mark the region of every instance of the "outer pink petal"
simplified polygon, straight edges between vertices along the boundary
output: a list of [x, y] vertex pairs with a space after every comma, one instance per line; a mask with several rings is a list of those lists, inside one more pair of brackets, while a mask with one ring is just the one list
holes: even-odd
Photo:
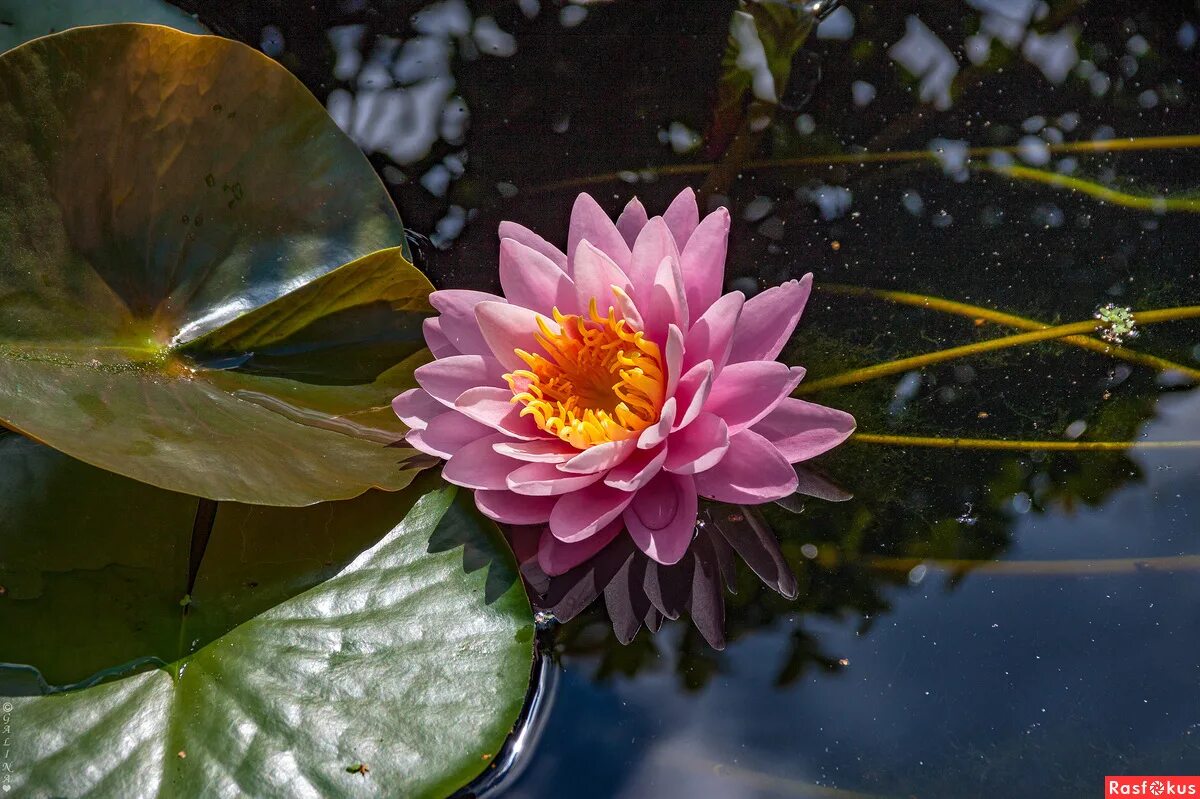
[[500, 246], [499, 272], [501, 284], [507, 300], [511, 303], [531, 309], [548, 315], [555, 306], [565, 313], [575, 313], [575, 291], [572, 281], [560, 267], [542, 253], [513, 239], [502, 239]]
[[604, 479], [605, 485], [625, 491], [635, 491], [641, 488], [660, 471], [667, 457], [667, 446], [660, 446], [653, 449], [644, 450], [638, 449], [622, 463], [611, 470]]
[[651, 218], [639, 234], [632, 250], [630, 267], [626, 270], [634, 287], [634, 296], [644, 312], [648, 307], [650, 292], [660, 265], [664, 258], [671, 257], [678, 258], [679, 254], [675, 240], [664, 220], [660, 217]]
[[616, 223], [617, 228], [629, 247], [633, 248], [637, 236], [648, 221], [648, 216], [644, 207], [638, 198], [634, 197], [629, 201], [620, 215]]
[[499, 362], [489, 356], [473, 355], [456, 355], [451, 357], [435, 360], [419, 367], [414, 371], [414, 376], [418, 382], [432, 397], [453, 408], [458, 396], [469, 389], [481, 386], [491, 386], [500, 387], [503, 370]]
[[429, 454], [448, 460], [465, 446], [480, 439], [493, 436], [496, 432], [492, 428], [479, 424], [457, 412], [448, 412], [433, 419], [425, 429], [420, 432], [420, 445], [414, 441], [414, 446]]
[[811, 291], [812, 275], [808, 274], [798, 281], [790, 281], [766, 290], [746, 302], [735, 333], [729, 359], [730, 363], [758, 360], [774, 360], [783, 349], [795, 328], [802, 313]]
[[602, 316], [606, 315], [608, 308], [617, 304], [613, 289], [614, 285], [624, 292], [629, 292], [630, 284], [628, 277], [611, 258], [588, 241], [584, 239], [576, 249], [573, 265], [573, 269], [577, 306], [581, 314], [587, 314], [590, 307], [590, 302], [594, 299]]
[[790, 463], [796, 463], [820, 455], [845, 441], [856, 430], [855, 418], [846, 412], [798, 399], [787, 398], [753, 427], [754, 431], [769, 440]]
[[517, 223], [505, 221], [499, 224], [499, 235], [501, 239], [510, 238], [541, 253], [566, 272], [568, 263], [566, 255], [556, 247], [537, 234]]
[[612, 488], [601, 483], [597, 483], [581, 490], [563, 496], [556, 505], [549, 520], [551, 533], [559, 540], [569, 543], [581, 541], [596, 534], [620, 515], [634, 497], [631, 493]]
[[593, 535], [575, 543], [566, 543], [556, 538], [548, 527], [542, 534], [538, 548], [538, 564], [548, 576], [558, 576], [585, 562], [600, 552], [622, 531], [623, 525], [620, 519], [616, 519]]
[[528, 496], [550, 496], [566, 494], [580, 490], [600, 480], [603, 474], [572, 475], [562, 472], [552, 463], [528, 463], [522, 465], [508, 475], [506, 485], [511, 491]]
[[750, 430], [745, 430], [731, 438], [729, 448], [725, 455], [714, 467], [695, 475], [696, 486], [700, 495], [716, 501], [745, 504], [757, 504], [784, 498], [794, 492], [798, 484], [798, 478], [793, 468], [767, 439]]
[[751, 361], [729, 364], [715, 381], [704, 410], [721, 416], [729, 426], [730, 434], [734, 435], [763, 418], [794, 390], [804, 376], [804, 370], [799, 367], [790, 367], [777, 361]]
[[569, 460], [558, 467], [563, 472], [575, 474], [592, 474], [598, 472], [606, 472], [626, 460], [636, 450], [637, 439], [632, 438], [618, 441], [612, 441], [593, 446], [579, 453]]
[[678, 194], [664, 213], [663, 218], [676, 241], [678, 249], [682, 250], [699, 224], [699, 211], [694, 190], [689, 186]]
[[661, 408], [659, 421], [643, 430], [638, 439], [638, 448], [643, 450], [653, 448], [665, 441], [674, 424], [677, 411], [676, 401], [674, 397], [669, 397]]
[[626, 527], [637, 546], [650, 557], [661, 564], [670, 565], [678, 562], [686, 552], [694, 534], [698, 509], [696, 488], [692, 477], [663, 472], [638, 492], [634, 500], [623, 514]]
[[667, 471], [679, 474], [693, 474], [710, 469], [722, 459], [729, 447], [729, 430], [723, 419], [711, 413], [701, 413], [695, 421], [684, 429], [672, 434], [669, 440], [667, 457], [664, 466]]
[[474, 308], [479, 328], [491, 352], [506, 370], [528, 369], [527, 365], [514, 351], [519, 348], [528, 351], [534, 351], [537, 347], [535, 336], [539, 329], [538, 322], [539, 317], [553, 331], [558, 331], [558, 325], [550, 319], [530, 309], [506, 303], [482, 302]]
[[503, 524], [520, 525], [545, 524], [557, 500], [551, 497], [532, 497], [519, 495], [507, 490], [484, 490], [475, 492], [474, 496], [476, 505], [483, 514], [494, 520]]
[[494, 445], [494, 449], [499, 453], [523, 462], [562, 463], [580, 452], [558, 438], [529, 441], [507, 441]]
[[728, 360], [734, 332], [741, 314], [745, 300], [744, 295], [740, 292], [732, 292], [721, 297], [709, 306], [691, 328], [686, 336], [685, 353], [683, 368], [687, 370], [703, 360], [711, 360], [714, 365], [714, 373], [719, 374]]
[[568, 239], [568, 259], [571, 266], [567, 271], [574, 276], [573, 269], [577, 249], [581, 241], [587, 240], [614, 260], [622, 269], [626, 269], [630, 262], [630, 248], [612, 221], [590, 195], [583, 193], [577, 197], [572, 210]]
[[393, 410], [401, 421], [410, 428], [416, 430], [423, 430], [431, 419], [445, 412], [445, 407], [421, 388], [414, 388], [406, 391], [394, 398], [392, 402]]
[[458, 450], [449, 460], [443, 469], [443, 477], [449, 482], [466, 488], [477, 489], [502, 490], [506, 488], [506, 479], [509, 473], [523, 464], [496, 453], [492, 448], [493, 444], [504, 440], [504, 434], [494, 434], [474, 441]]
[[694, 315], [700, 315], [720, 296], [724, 281], [728, 237], [730, 228], [730, 216], [727, 209], [719, 208], [704, 219], [695, 230], [681, 254], [682, 269], [687, 289], [688, 305]]
[[435, 358], [442, 358], [460, 354], [458, 349], [453, 345], [442, 330], [440, 317], [432, 317], [423, 320], [423, 331], [426, 344]]
[[550, 438], [547, 434], [540, 430], [530, 418], [519, 416], [522, 408], [512, 402], [512, 394], [510, 390], [490, 387], [481, 387], [468, 390], [459, 397], [455, 404], [456, 409], [473, 420], [521, 440], [529, 440]]
[[688, 426], [699, 416], [710, 394], [714, 379], [713, 362], [706, 360], [689, 370], [680, 380], [674, 395], [680, 410], [673, 429], [679, 430]]
[[431, 293], [429, 297], [430, 304], [442, 314], [439, 318], [441, 330], [460, 353], [469, 354], [490, 355], [491, 353], [480, 331], [475, 315], [475, 308], [478, 303], [487, 301], [504, 303], [504, 299], [485, 292], [466, 290], [443, 290]]

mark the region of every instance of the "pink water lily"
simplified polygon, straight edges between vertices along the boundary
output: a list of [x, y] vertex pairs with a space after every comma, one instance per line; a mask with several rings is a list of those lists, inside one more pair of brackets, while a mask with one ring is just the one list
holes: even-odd
[[680, 193], [661, 216], [650, 218], [635, 197], [614, 223], [588, 194], [579, 194], [572, 212], [566, 253], [518, 223], [500, 224], [499, 277], [505, 298], [473, 290], [437, 290], [429, 299], [440, 315], [425, 322], [425, 339], [436, 360], [415, 370], [418, 387], [395, 398], [394, 410], [411, 429], [406, 438], [416, 449], [447, 460], [443, 473], [447, 481], [473, 490], [478, 509], [499, 523], [546, 526], [538, 547], [538, 564], [549, 575], [561, 574], [595, 555], [625, 530], [644, 553], [663, 565], [679, 562], [692, 542], [700, 498], [753, 505], [788, 497], [798, 486], [794, 464], [827, 451], [850, 436], [856, 423], [848, 413], [790, 397], [805, 371], [775, 361], [798, 323], [811, 289], [811, 273], [746, 299], [741, 292], [722, 293], [730, 217], [723, 207], [701, 219], [693, 191]]

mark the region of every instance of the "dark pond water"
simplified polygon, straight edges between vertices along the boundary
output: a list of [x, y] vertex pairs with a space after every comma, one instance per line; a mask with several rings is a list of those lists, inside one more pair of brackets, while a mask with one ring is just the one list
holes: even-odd
[[[809, 382], [850, 369], [1008, 334], [988, 310], [1048, 323], [1084, 321], [1105, 304], [1147, 310], [1197, 304], [1200, 139], [1150, 140], [1200, 134], [1200, 12], [1194, 3], [1005, 0], [845, 3], [792, 58], [779, 104], [742, 160], [723, 159], [733, 118], [715, 115], [734, 1], [696, 0], [561, 5], [550, 0], [296, 3], [197, 2], [178, 2], [215, 30], [257, 45], [294, 71], [370, 155], [419, 241], [423, 268], [440, 287], [496, 287], [496, 224], [510, 218], [561, 239], [574, 192], [586, 189], [614, 212], [636, 193], [653, 211], [688, 184], [735, 214], [728, 275], [747, 291], [812, 271], [820, 289], [784, 359], [809, 367]], [[856, 498], [767, 514], [802, 585], [794, 602], [772, 594], [743, 569], [738, 594], [728, 597], [728, 649], [715, 653], [684, 620], [622, 646], [598, 608], [560, 629], [555, 650], [563, 670], [542, 737], [509, 795], [521, 797], [1068, 796], [1099, 794], [1103, 774], [1196, 774], [1200, 760], [1200, 399], [1179, 369], [1131, 362], [1060, 342], [1046, 342], [975, 355], [819, 393], [820, 402], [853, 411], [862, 433], [885, 436], [1078, 442], [1191, 442], [1191, 446], [1005, 450], [857, 441], [822, 459], [817, 467]], [[1200, 325], [1194, 320], [1144, 325], [1128, 346], [1189, 369], [1200, 369]], [[977, 306], [956, 314], [845, 292], [848, 285], [927, 295]]]

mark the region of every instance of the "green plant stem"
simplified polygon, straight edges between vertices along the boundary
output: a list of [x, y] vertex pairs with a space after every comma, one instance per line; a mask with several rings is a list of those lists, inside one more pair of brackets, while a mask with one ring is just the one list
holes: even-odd
[[931, 437], [858, 433], [850, 440], [861, 443], [889, 446], [958, 449], [1034, 451], [1124, 451], [1132, 449], [1177, 449], [1200, 448], [1200, 440], [1140, 441], [1056, 441]]
[[[1051, 340], [1089, 333], [1097, 328], [1096, 320], [1087, 320], [946, 349], [921, 355], [903, 358], [843, 373], [802, 385], [792, 395], [799, 396], [815, 393], [824, 390], [854, 384], [923, 368], [935, 364], [970, 356]], [[1145, 325], [1200, 317], [1200, 305], [1135, 312], [1132, 317], [1137, 324]]]
[[[869, 296], [896, 303], [954, 314], [978, 320], [980, 319], [1023, 330], [1048, 330], [1051, 325], [1017, 315], [950, 300], [914, 293], [868, 288], [839, 284], [820, 284], [817, 288], [834, 294], [852, 296]], [[1146, 366], [1161, 371], [1176, 371], [1194, 381], [1200, 381], [1200, 370], [1149, 354], [1142, 353], [1086, 336], [1064, 336], [1063, 342], [1132, 363]]]

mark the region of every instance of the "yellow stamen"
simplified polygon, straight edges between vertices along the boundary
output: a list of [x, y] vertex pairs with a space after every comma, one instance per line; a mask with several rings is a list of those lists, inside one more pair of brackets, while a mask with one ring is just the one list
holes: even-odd
[[587, 316], [563, 315], [555, 307], [552, 317], [560, 330], [554, 332], [545, 319], [538, 317], [538, 331], [532, 335], [546, 355], [515, 349], [515, 354], [529, 366], [503, 376], [514, 394], [512, 402], [524, 404], [521, 416], [530, 416], [539, 428], [582, 450], [606, 442], [635, 438], [643, 429], [657, 422], [664, 399], [666, 376], [658, 346], [609, 307], [606, 316], [600, 315], [595, 298], [590, 302]]

